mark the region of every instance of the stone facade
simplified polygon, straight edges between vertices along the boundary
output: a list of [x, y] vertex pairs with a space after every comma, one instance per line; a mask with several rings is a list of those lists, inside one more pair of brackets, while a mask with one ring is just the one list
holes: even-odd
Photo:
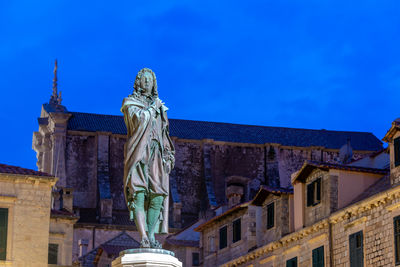
[[[52, 186], [56, 183], [56, 177], [19, 174], [15, 174], [0, 172], [0, 208], [8, 210], [6, 260], [0, 260], [0, 266], [36, 266], [38, 267], [47, 266], [48, 262], [48, 249], [49, 241], [53, 237], [49, 237], [50, 219], [51, 197]], [[8, 169], [12, 169], [9, 165]]]
[[[321, 160], [329, 162], [336, 162], [339, 156], [339, 148], [351, 135], [355, 141], [353, 159], [357, 159], [381, 148], [381, 143], [372, 135], [368, 133], [317, 131], [311, 130], [239, 125], [219, 123], [188, 121], [170, 119], [170, 132], [176, 151], [176, 164], [170, 175], [170, 232], [174, 232], [193, 223], [200, 218], [209, 218], [216, 215], [215, 208], [228, 202], [226, 195], [228, 186], [238, 186], [244, 188], [241, 194], [231, 194], [233, 203], [252, 200], [261, 185], [267, 185], [275, 187], [291, 187], [291, 173], [300, 168], [305, 160]], [[78, 262], [83, 250], [88, 253], [109, 240], [125, 231], [135, 238], [137, 234], [134, 224], [128, 220], [128, 215], [123, 192], [124, 145], [126, 141], [126, 129], [122, 116], [117, 116], [71, 112], [61, 105], [61, 101], [51, 101], [42, 106], [38, 131], [34, 133], [32, 147], [37, 153], [37, 163], [39, 170], [46, 171], [60, 178], [57, 184], [58, 188], [73, 188], [72, 212], [81, 218], [74, 226], [74, 235], [72, 248], [73, 261]]]
[[[251, 206], [247, 203], [235, 207], [218, 216], [195, 229], [197, 231], [201, 231], [200, 245], [200, 249], [203, 260], [202, 266], [217, 266], [229, 260], [243, 255], [256, 246], [257, 241], [256, 238], [256, 210], [254, 206]], [[233, 237], [233, 221], [240, 220], [241, 229], [240, 240], [234, 242]], [[222, 227], [227, 227], [227, 244], [225, 248], [220, 248], [219, 232]]]

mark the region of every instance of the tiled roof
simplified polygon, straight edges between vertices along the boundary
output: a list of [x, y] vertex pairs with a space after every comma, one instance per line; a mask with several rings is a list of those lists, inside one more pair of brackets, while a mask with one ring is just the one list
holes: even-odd
[[21, 167], [4, 164], [0, 164], [0, 173], [16, 174], [23, 175], [43, 176], [50, 177], [54, 177], [53, 175], [46, 173], [29, 169], [23, 168]]
[[235, 206], [230, 209], [219, 215], [214, 217], [195, 228], [194, 227], [194, 231], [200, 232], [206, 227], [215, 222], [219, 221], [224, 218], [226, 216], [244, 209], [247, 209], [250, 203], [250, 201], [247, 202], [243, 203], [242, 203]]
[[302, 180], [306, 178], [312, 171], [313, 170], [317, 168], [325, 170], [334, 169], [350, 171], [369, 173], [381, 174], [383, 175], [388, 173], [390, 171], [387, 169], [382, 169], [372, 168], [357, 166], [338, 164], [322, 162], [306, 161], [305, 162], [302, 167], [298, 172], [293, 178], [292, 183], [297, 180]]
[[[312, 146], [317, 146], [335, 149], [339, 149], [350, 138], [352, 147], [355, 150], [376, 151], [382, 149], [382, 142], [371, 133], [365, 132], [354, 132], [304, 129], [277, 127], [243, 125], [227, 123], [210, 122], [175, 119], [170, 119], [170, 135], [182, 139], [193, 139], [197, 140], [206, 139], [212, 139], [218, 141], [259, 144], [270, 143], [276, 143], [287, 146], [307, 147]], [[102, 131], [125, 135], [127, 130], [122, 116], [74, 112], [70, 112], [71, 116], [68, 123], [68, 130], [96, 132], [97, 131]]]
[[263, 204], [266, 198], [270, 193], [273, 194], [279, 195], [284, 194], [293, 194], [293, 189], [283, 188], [274, 188], [266, 186], [260, 186], [260, 188], [256, 195], [251, 202], [252, 206], [253, 205], [259, 206]]
[[165, 242], [171, 245], [177, 246], [194, 247], [199, 247], [200, 233], [193, 230], [196, 228], [203, 222], [202, 220], [198, 220], [198, 221], [183, 229], [174, 234], [171, 235], [165, 239]]

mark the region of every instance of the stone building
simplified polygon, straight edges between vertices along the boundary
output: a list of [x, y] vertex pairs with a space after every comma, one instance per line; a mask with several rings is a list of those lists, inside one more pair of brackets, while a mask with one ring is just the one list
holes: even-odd
[[[256, 196], [242, 212], [233, 216], [228, 213], [215, 217], [195, 229], [201, 232], [201, 241], [205, 242], [210, 231], [217, 233], [226, 226], [233, 228], [239, 218], [244, 226], [241, 230], [248, 236], [252, 234], [247, 225], [256, 221], [257, 245], [249, 250], [244, 238], [240, 248], [235, 248], [238, 253], [225, 258], [223, 249], [217, 247], [213, 257], [219, 257], [219, 262], [207, 263], [210, 251], [205, 244], [200, 244], [200, 250], [203, 266], [219, 265], [224, 266], [298, 266], [302, 267], [337, 266], [398, 266], [400, 262], [400, 119], [394, 121], [383, 140], [389, 144], [388, 148], [372, 154], [358, 160], [347, 161], [347, 164], [306, 161], [301, 168], [292, 175], [293, 194], [289, 191], [262, 186]], [[220, 243], [221, 236], [215, 235], [214, 246]], [[252, 216], [251, 207], [256, 210], [256, 215]], [[228, 235], [228, 242], [234, 243], [232, 237]], [[240, 204], [232, 209], [237, 209], [246, 204]]]
[[72, 266], [72, 254], [73, 224], [77, 221], [77, 217], [72, 213], [64, 209], [52, 209], [52, 190], [57, 180], [57, 178], [49, 174], [10, 165], [0, 164], [0, 266], [48, 266]]
[[[300, 129], [242, 125], [223, 123], [170, 119], [170, 133], [176, 149], [176, 164], [170, 176], [170, 231], [174, 233], [194, 223], [200, 218], [209, 218], [215, 215], [216, 208], [227, 204], [226, 195], [230, 187], [240, 191], [239, 198], [241, 202], [250, 201], [258, 191], [261, 184], [273, 188], [291, 188], [290, 178], [292, 173], [300, 168], [305, 160], [321, 161], [334, 163], [340, 160], [339, 149], [350, 139], [353, 150], [352, 159], [358, 159], [382, 149], [382, 144], [372, 133]], [[50, 102], [43, 104], [38, 122], [40, 127], [33, 135], [33, 148], [37, 153], [37, 165], [39, 170], [58, 177], [57, 188], [69, 193], [72, 200], [72, 211], [80, 220], [74, 224], [73, 258], [76, 263], [82, 264], [84, 258], [98, 249], [102, 245], [124, 232], [137, 241], [138, 237], [134, 224], [128, 220], [128, 215], [123, 194], [123, 151], [126, 138], [126, 129], [122, 116], [70, 112], [63, 104], [55, 86]], [[234, 193], [231, 198], [233, 202], [237, 201], [238, 195]], [[161, 242], [167, 237], [161, 236]]]

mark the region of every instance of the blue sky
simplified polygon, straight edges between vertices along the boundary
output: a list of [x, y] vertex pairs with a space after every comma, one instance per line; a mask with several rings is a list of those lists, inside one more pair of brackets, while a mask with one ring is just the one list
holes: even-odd
[[59, 88], [63, 94], [63, 104], [71, 111], [111, 114], [118, 114], [123, 97], [131, 93], [134, 79], [138, 70], [144, 67], [152, 68], [157, 75], [160, 96], [170, 109], [169, 117], [174, 118], [262, 125], [318, 129], [364, 131], [373, 132], [378, 138], [382, 138], [392, 121], [400, 115], [399, 99], [400, 95], [400, 2], [396, 0], [379, 1], [363, 0], [318, 1], [314, 0], [248, 1], [221, 0], [217, 1], [119, 1], [112, 4], [108, 1], [16, 1], [0, 1], [0, 120], [1, 126], [0, 137], [3, 143], [0, 155], [0, 162], [36, 169], [36, 157], [31, 148], [32, 132], [38, 129], [37, 119], [40, 115], [41, 104], [47, 102], [51, 94], [54, 58], [59, 60]]

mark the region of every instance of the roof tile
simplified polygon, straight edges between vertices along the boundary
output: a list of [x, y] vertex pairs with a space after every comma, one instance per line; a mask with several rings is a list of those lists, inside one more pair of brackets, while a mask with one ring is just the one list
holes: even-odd
[[[339, 149], [350, 138], [352, 147], [356, 150], [375, 151], [382, 149], [382, 142], [375, 136], [371, 133], [365, 132], [330, 131], [279, 127], [259, 126], [245, 125], [226, 123], [199, 121], [176, 119], [170, 119], [170, 135], [182, 139], [193, 139], [197, 140], [208, 139], [212, 139], [218, 141], [259, 144], [270, 143], [276, 143], [287, 146], [307, 147], [312, 146], [319, 146], [332, 149]], [[71, 116], [67, 126], [69, 130], [94, 132], [99, 131], [111, 132], [115, 134], [126, 135], [126, 128], [123, 116], [98, 114], [75, 112], [70, 112]]]

